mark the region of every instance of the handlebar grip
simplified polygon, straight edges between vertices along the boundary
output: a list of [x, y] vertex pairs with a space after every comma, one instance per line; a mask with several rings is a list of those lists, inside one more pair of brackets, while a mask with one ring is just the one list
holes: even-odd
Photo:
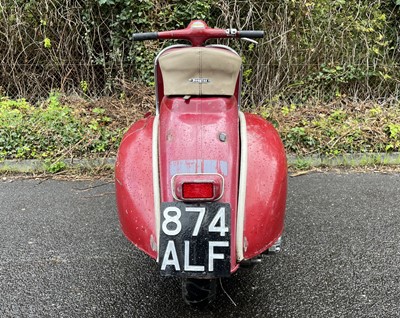
[[156, 32], [147, 32], [143, 33], [134, 33], [132, 36], [132, 40], [135, 41], [153, 40], [159, 39], [158, 38], [158, 33]]
[[264, 36], [264, 31], [246, 30], [242, 30], [237, 32], [239, 38], [263, 38]]

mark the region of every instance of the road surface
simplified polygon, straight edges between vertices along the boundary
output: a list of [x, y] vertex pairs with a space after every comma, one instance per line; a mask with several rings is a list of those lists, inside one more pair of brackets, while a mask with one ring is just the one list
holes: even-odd
[[0, 317], [263, 317], [400, 317], [400, 174], [352, 174], [316, 173], [289, 179], [288, 201], [283, 253], [265, 257], [264, 262], [251, 270], [243, 270], [221, 283], [229, 296], [220, 290], [216, 304], [201, 313], [190, 308], [182, 302], [179, 280], [159, 277], [156, 264], [127, 241], [119, 229], [112, 183], [101, 181], [96, 182], [40, 180], [0, 180]]

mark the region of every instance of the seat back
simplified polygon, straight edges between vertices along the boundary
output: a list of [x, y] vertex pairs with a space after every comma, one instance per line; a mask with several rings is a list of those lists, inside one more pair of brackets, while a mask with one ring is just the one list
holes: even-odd
[[224, 49], [207, 47], [186, 47], [167, 51], [160, 56], [158, 61], [162, 75], [165, 96], [171, 96], [176, 95], [180, 96], [189, 95], [199, 96], [206, 95], [233, 96], [234, 94], [241, 66], [241, 58], [234, 53]]

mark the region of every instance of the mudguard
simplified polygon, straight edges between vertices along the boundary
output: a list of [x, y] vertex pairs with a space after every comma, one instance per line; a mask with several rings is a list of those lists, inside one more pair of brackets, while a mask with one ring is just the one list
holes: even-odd
[[281, 236], [283, 231], [287, 191], [287, 165], [284, 147], [278, 133], [271, 124], [259, 116], [245, 113], [247, 132], [247, 156], [248, 160], [247, 169], [246, 195], [245, 202], [244, 231], [243, 236], [244, 258], [249, 259], [258, 255], [273, 245], [276, 240]]
[[[224, 192], [219, 202], [229, 203], [231, 207], [231, 232], [232, 238], [236, 237], [236, 222], [238, 187], [239, 161], [239, 121], [236, 97], [193, 97], [186, 100], [181, 97], [164, 97], [160, 109], [160, 136], [159, 147], [161, 202], [168, 202], [175, 201], [172, 195], [171, 182], [173, 176], [179, 174], [194, 174], [215, 173], [221, 175], [224, 180]], [[236, 247], [234, 238], [230, 244], [231, 253], [231, 271], [233, 272], [237, 267], [235, 252]]]
[[153, 258], [157, 258], [157, 247], [154, 206], [153, 182], [152, 159], [152, 136], [154, 117], [149, 117], [133, 124], [123, 138], [118, 153], [115, 168], [116, 199], [121, 227], [126, 237], [140, 249]]

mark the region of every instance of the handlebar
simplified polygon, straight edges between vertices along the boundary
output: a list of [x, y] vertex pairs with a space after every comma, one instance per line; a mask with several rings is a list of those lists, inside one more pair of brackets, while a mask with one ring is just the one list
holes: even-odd
[[198, 20], [190, 22], [189, 26], [184, 29], [170, 31], [156, 32], [137, 33], [133, 34], [132, 39], [134, 41], [152, 40], [161, 39], [178, 39], [187, 40], [191, 42], [193, 46], [199, 46], [203, 45], [205, 41], [214, 38], [262, 38], [264, 35], [264, 31], [252, 30], [242, 30], [238, 31], [235, 29], [227, 29], [227, 30], [208, 27], [204, 21]]
[[159, 39], [158, 38], [158, 33], [156, 32], [147, 32], [143, 33], [134, 33], [132, 36], [132, 40], [135, 41], [153, 40]]
[[264, 31], [252, 30], [240, 30], [242, 31], [237, 31], [239, 39], [240, 38], [263, 38], [264, 36]]

